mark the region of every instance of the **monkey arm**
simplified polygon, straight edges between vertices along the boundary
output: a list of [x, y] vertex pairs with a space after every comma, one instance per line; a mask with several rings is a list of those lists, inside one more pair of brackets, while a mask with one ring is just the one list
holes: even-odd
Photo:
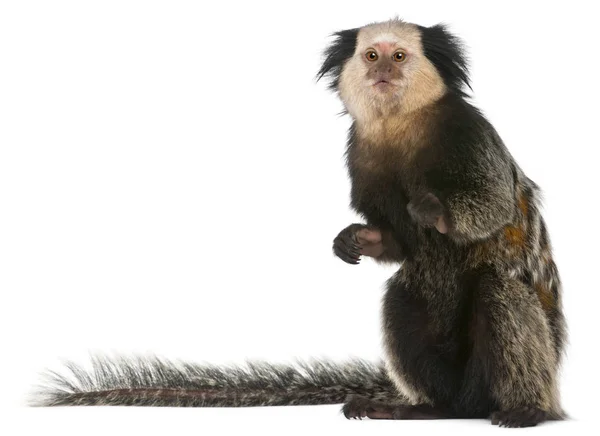
[[414, 195], [408, 206], [408, 212], [415, 221], [425, 227], [435, 228], [457, 242], [464, 243], [485, 239], [513, 221], [516, 208], [515, 202], [513, 165], [501, 140], [494, 131], [488, 132], [477, 139], [467, 138], [469, 141], [461, 147], [448, 150], [448, 156], [444, 159], [442, 164], [426, 174], [426, 185], [420, 193]]
[[485, 239], [512, 221], [514, 213], [512, 192], [504, 189], [496, 189], [490, 186], [483, 186], [478, 190], [471, 190], [452, 193], [445, 198], [446, 212], [446, 222], [448, 229], [447, 235], [458, 242], [467, 242]]
[[447, 229], [447, 235], [457, 242], [462, 243], [485, 239], [514, 220], [515, 208], [514, 184], [512, 168], [509, 160], [504, 158], [502, 144], [493, 144], [497, 147], [486, 145], [487, 149], [478, 149], [472, 154], [473, 158], [462, 161], [448, 172], [441, 177], [444, 183], [439, 184], [439, 196], [444, 209], [443, 216]]
[[376, 262], [383, 263], [400, 263], [405, 260], [405, 255], [402, 250], [400, 245], [394, 236], [392, 231], [387, 229], [381, 229], [382, 245], [383, 249], [380, 255], [373, 257]]

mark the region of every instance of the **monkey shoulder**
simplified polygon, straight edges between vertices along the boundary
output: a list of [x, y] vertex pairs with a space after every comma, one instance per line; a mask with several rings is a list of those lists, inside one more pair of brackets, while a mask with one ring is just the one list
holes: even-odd
[[494, 127], [476, 107], [459, 97], [450, 97], [441, 101], [438, 110], [438, 122], [433, 130], [431, 141], [433, 150], [429, 151], [430, 161], [427, 172], [426, 177], [435, 187], [441, 188], [457, 184], [464, 185], [465, 189], [472, 185], [477, 185], [484, 180], [488, 183], [496, 183], [504, 185], [512, 184], [515, 170], [515, 163], [510, 153]]

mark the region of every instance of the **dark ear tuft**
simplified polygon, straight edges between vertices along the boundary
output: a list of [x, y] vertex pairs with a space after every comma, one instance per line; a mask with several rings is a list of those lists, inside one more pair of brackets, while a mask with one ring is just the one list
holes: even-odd
[[325, 76], [329, 76], [330, 80], [329, 89], [337, 89], [341, 72], [346, 61], [353, 56], [356, 46], [357, 37], [359, 29], [356, 28], [337, 32], [332, 35], [335, 38], [332, 43], [328, 46], [324, 52], [324, 60], [322, 65], [317, 74], [317, 81]]
[[439, 24], [431, 27], [420, 27], [422, 38], [422, 43], [426, 57], [432, 62], [442, 77], [447, 87], [462, 96], [466, 96], [465, 87], [471, 89], [468, 68], [468, 63], [465, 55], [462, 41], [457, 37], [448, 31], [444, 25]]

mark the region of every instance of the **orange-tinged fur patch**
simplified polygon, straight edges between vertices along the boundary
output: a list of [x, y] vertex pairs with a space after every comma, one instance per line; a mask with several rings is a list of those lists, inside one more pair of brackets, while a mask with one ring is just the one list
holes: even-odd
[[522, 247], [525, 242], [525, 234], [522, 228], [511, 226], [506, 226], [504, 229], [505, 236], [509, 243], [515, 246]]
[[528, 204], [528, 199], [524, 194], [520, 194], [519, 200], [518, 204], [521, 211], [526, 218], [528, 214], [529, 205]]
[[537, 283], [534, 287], [537, 294], [539, 300], [544, 311], [549, 311], [555, 308], [555, 301], [551, 291], [545, 286]]

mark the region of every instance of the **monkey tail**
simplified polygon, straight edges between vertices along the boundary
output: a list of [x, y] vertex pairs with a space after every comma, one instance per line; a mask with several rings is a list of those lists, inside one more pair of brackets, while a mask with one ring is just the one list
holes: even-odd
[[262, 362], [251, 362], [238, 366], [219, 366], [172, 361], [156, 357], [122, 357], [112, 358], [94, 356], [91, 371], [71, 362], [66, 363], [68, 375], [50, 371], [43, 374], [44, 382], [30, 397], [31, 406], [90, 406], [99, 405], [197, 407], [236, 407], [333, 404], [343, 403], [349, 395], [358, 395], [382, 402], [393, 401], [398, 402], [402, 398], [387, 375], [383, 364], [375, 364], [355, 359], [341, 364], [325, 361], [315, 361], [281, 365]]

